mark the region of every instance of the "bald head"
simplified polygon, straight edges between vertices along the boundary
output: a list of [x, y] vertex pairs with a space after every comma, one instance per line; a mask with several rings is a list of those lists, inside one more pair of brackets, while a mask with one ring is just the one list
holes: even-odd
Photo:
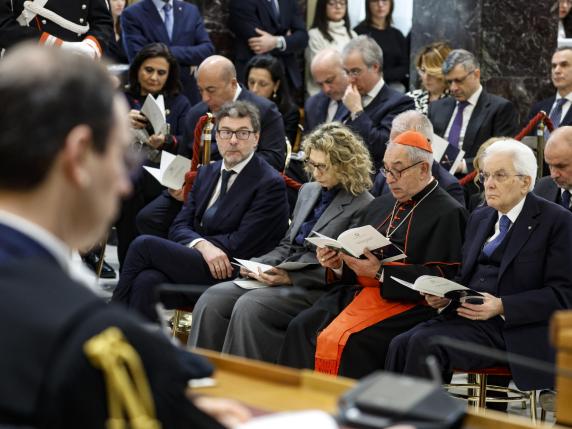
[[433, 138], [433, 127], [429, 119], [421, 113], [414, 110], [409, 110], [397, 115], [393, 120], [390, 135], [390, 140], [392, 140], [400, 134], [406, 131], [416, 131], [422, 134], [431, 142]]
[[322, 92], [330, 98], [337, 101], [341, 100], [348, 84], [348, 79], [343, 67], [341, 54], [336, 49], [330, 48], [319, 51], [311, 63], [311, 73], [313, 78], [317, 85], [321, 88]]
[[233, 101], [237, 88], [236, 70], [232, 62], [225, 57], [218, 55], [214, 55], [205, 59], [199, 66], [197, 76], [197, 85], [203, 101], [206, 103], [211, 112], [216, 113], [225, 103]]
[[568, 190], [572, 190], [572, 126], [564, 126], [555, 130], [550, 136], [545, 147], [544, 158], [549, 167], [551, 176], [558, 186]]

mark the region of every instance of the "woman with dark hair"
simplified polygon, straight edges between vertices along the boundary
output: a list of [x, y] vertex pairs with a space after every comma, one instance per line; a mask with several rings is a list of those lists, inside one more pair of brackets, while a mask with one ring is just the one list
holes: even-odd
[[334, 48], [340, 51], [347, 42], [356, 36], [355, 32], [351, 30], [347, 7], [347, 0], [318, 0], [316, 4], [314, 19], [312, 26], [308, 33], [309, 37], [308, 46], [305, 51], [306, 67], [306, 90], [310, 96], [316, 94], [319, 90], [318, 86], [314, 83], [313, 79], [309, 71], [312, 60], [319, 51], [328, 48]]
[[572, 38], [572, 14], [570, 13], [572, 8], [572, 0], [559, 0], [558, 4], [559, 8], [559, 15], [558, 38]]
[[118, 64], [128, 64], [128, 60], [123, 45], [121, 34], [120, 17], [126, 5], [126, 0], [108, 0], [113, 21], [113, 26], [114, 32], [108, 44], [106, 54], [107, 58], [113, 63]]
[[259, 96], [266, 98], [274, 102], [282, 115], [286, 134], [291, 144], [295, 143], [300, 116], [298, 108], [292, 100], [282, 64], [278, 58], [266, 54], [253, 56], [246, 65], [246, 73], [248, 90]]
[[369, 36], [375, 40], [381, 48], [383, 52], [383, 75], [385, 82], [396, 89], [401, 89], [403, 93], [408, 85], [408, 75], [409, 63], [407, 55], [407, 49], [405, 37], [399, 30], [392, 26], [392, 15], [394, 7], [394, 0], [366, 0], [366, 19], [354, 28], [355, 32], [360, 35], [364, 34]]
[[[157, 168], [161, 150], [165, 150], [176, 154], [178, 145], [184, 132], [184, 121], [190, 106], [188, 99], [181, 92], [181, 84], [179, 78], [179, 67], [177, 61], [165, 44], [159, 43], [154, 43], [146, 46], [136, 55], [129, 69], [128, 84], [125, 94], [131, 109], [129, 113], [130, 124], [143, 150], [148, 152], [148, 158], [145, 164]], [[141, 168], [134, 173], [133, 180], [133, 191], [130, 197], [123, 201], [120, 219], [116, 223], [118, 242], [118, 254], [120, 265], [123, 261], [129, 245], [138, 235], [135, 219], [138, 212], [161, 193], [164, 188], [148, 173]], [[163, 96], [168, 131], [164, 133], [154, 133], [147, 119], [140, 111], [148, 94], [154, 97]], [[142, 138], [142, 133], [136, 131], [148, 129], [149, 139]]]

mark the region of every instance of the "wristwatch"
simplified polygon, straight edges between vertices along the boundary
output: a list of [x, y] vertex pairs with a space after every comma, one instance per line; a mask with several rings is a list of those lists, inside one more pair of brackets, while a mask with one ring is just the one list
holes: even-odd
[[375, 279], [381, 282], [381, 279], [383, 275], [383, 271], [384, 267], [382, 263], [380, 266], [380, 267], [375, 275]]

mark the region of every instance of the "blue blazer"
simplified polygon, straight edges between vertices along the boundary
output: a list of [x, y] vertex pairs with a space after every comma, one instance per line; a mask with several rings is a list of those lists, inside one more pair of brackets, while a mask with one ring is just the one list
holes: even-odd
[[[512, 227], [502, 259], [497, 282], [499, 295], [503, 302], [505, 320], [503, 334], [508, 352], [514, 353], [550, 362], [554, 362], [554, 349], [550, 346], [548, 329], [551, 316], [558, 310], [572, 309], [572, 271], [569, 267], [572, 263], [572, 214], [563, 208], [529, 192], [521, 213]], [[460, 283], [468, 285], [478, 262], [479, 255], [497, 220], [497, 211], [489, 206], [475, 209], [469, 219], [464, 247]], [[510, 365], [514, 381], [520, 389], [529, 390], [553, 386], [554, 379], [552, 375], [519, 366], [511, 362]]]
[[408, 110], [414, 110], [415, 107], [413, 99], [398, 92], [389, 87], [386, 82], [378, 94], [364, 110], [362, 114], [353, 121], [349, 115], [345, 122], [347, 125], [361, 136], [369, 150], [376, 170], [382, 166], [383, 159], [391, 128], [391, 124], [396, 115]]
[[284, 235], [288, 225], [288, 207], [285, 184], [281, 176], [260, 157], [255, 154], [236, 179], [226, 194], [215, 216], [216, 230], [205, 236], [201, 224], [202, 218], [219, 178], [222, 160], [200, 168], [190, 193], [188, 201], [174, 221], [169, 232], [169, 239], [185, 245], [198, 238], [204, 238], [223, 250], [226, 254], [246, 259], [266, 253], [275, 247]]
[[179, 0], [174, 0], [173, 15], [174, 22], [172, 40], [169, 39], [164, 23], [152, 0], [143, 0], [126, 8], [121, 16], [122, 37], [126, 53], [131, 64], [136, 54], [145, 46], [151, 43], [160, 42], [167, 45], [179, 63], [181, 79], [185, 92], [192, 105], [200, 100], [195, 78], [191, 75], [190, 66], [197, 66], [206, 58], [214, 53], [214, 47], [204, 26], [203, 20], [197, 7], [189, 3]]
[[[473, 169], [472, 162], [480, 146], [491, 137], [514, 137], [518, 132], [518, 124], [517, 113], [512, 103], [504, 98], [490, 94], [483, 90], [473, 111], [467, 127], [463, 142], [463, 148], [469, 169]], [[435, 134], [444, 137], [450, 120], [456, 106], [456, 99], [451, 96], [429, 103], [428, 116], [433, 125]]]
[[[331, 99], [321, 91], [306, 100], [304, 107], [304, 132], [308, 133], [312, 131], [320, 125], [326, 122], [328, 109]], [[341, 111], [339, 118], [341, 119], [349, 117], [349, 112], [342, 103], [340, 107]]]
[[[464, 207], [466, 204], [463, 189], [456, 178], [448, 171], [435, 161], [433, 161], [432, 172], [433, 177], [438, 181], [440, 186]], [[385, 178], [385, 176], [379, 172], [375, 178], [372, 190], [370, 191], [375, 198], [390, 191]]]
[[[259, 108], [261, 124], [261, 130], [257, 153], [263, 158], [273, 167], [280, 172], [284, 170], [286, 149], [285, 142], [285, 130], [282, 116], [273, 102], [250, 92], [246, 88], [242, 87], [238, 100], [250, 102]], [[183, 144], [179, 146], [179, 154], [191, 158], [193, 152], [194, 134], [194, 130], [199, 118], [207, 113], [208, 107], [205, 102], [200, 102], [191, 108], [185, 120], [185, 135]], [[220, 156], [216, 142], [216, 134], [213, 132], [211, 147], [211, 160], [219, 160]]]
[[286, 43], [286, 51], [275, 49], [268, 53], [281, 59], [288, 78], [295, 88], [301, 88], [303, 83], [302, 76], [296, 57], [297, 52], [301, 52], [306, 48], [308, 41], [308, 35], [303, 16], [299, 11], [296, 0], [278, 0], [280, 12], [278, 21], [273, 11], [273, 7], [270, 2], [275, 0], [229, 0], [229, 15], [228, 26], [236, 37], [235, 47], [236, 51], [236, 64], [238, 76], [241, 82], [245, 82], [245, 65], [254, 54], [250, 49], [248, 43], [249, 38], [258, 36], [254, 28], [258, 28], [276, 36], [284, 36]]

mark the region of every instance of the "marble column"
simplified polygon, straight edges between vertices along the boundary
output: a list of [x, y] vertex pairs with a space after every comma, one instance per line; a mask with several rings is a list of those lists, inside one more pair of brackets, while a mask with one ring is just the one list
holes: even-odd
[[548, 96], [554, 91], [550, 82], [550, 59], [556, 47], [558, 21], [557, 0], [542, 2], [534, 2], [527, 0], [414, 0], [413, 20], [411, 44], [412, 59], [411, 63], [414, 68], [414, 55], [420, 48], [429, 43], [440, 40], [446, 40], [455, 48], [464, 48], [476, 54], [481, 64], [483, 86], [490, 92], [504, 97], [512, 101], [517, 108], [523, 122], [532, 103]]

